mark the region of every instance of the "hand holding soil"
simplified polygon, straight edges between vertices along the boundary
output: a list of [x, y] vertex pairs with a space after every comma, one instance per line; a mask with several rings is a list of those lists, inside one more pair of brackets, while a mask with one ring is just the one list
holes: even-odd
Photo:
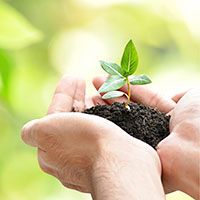
[[[54, 176], [63, 183], [66, 187], [78, 190], [84, 192], [88, 192], [92, 193], [94, 199], [113, 199], [120, 198], [133, 199], [138, 197], [141, 199], [164, 199], [164, 195], [160, 179], [161, 171], [161, 167], [160, 162], [155, 150], [143, 142], [131, 137], [113, 123], [100, 117], [79, 113], [70, 113], [74, 110], [84, 110], [85, 106], [94, 106], [98, 104], [109, 105], [114, 100], [102, 100], [98, 95], [90, 98], [85, 98], [85, 85], [84, 81], [71, 77], [64, 77], [58, 85], [48, 112], [49, 115], [41, 119], [30, 122], [24, 127], [22, 134], [22, 139], [28, 144], [38, 148], [38, 159], [42, 170]], [[179, 189], [198, 199], [199, 176], [198, 172], [199, 162], [198, 157], [200, 148], [199, 141], [199, 116], [200, 110], [199, 106], [200, 90], [192, 90], [188, 92], [182, 97], [180, 95], [172, 99], [166, 99], [143, 86], [132, 86], [134, 90], [133, 101], [154, 107], [163, 111], [172, 113], [170, 124], [170, 129], [172, 133], [158, 145], [158, 153], [161, 160], [163, 171], [163, 179], [166, 192], [173, 191]], [[97, 89], [103, 81], [103, 78], [96, 78], [93, 83]], [[123, 101], [123, 96], [117, 100]], [[115, 191], [110, 195], [111, 190]]]
[[[146, 86], [131, 86], [133, 92], [132, 97], [132, 101], [155, 108], [162, 111], [166, 113], [170, 113], [171, 117], [169, 126], [170, 130], [170, 135], [158, 144], [157, 151], [159, 156], [161, 160], [163, 173], [163, 181], [165, 192], [168, 193], [173, 191], [180, 190], [186, 193], [196, 199], [200, 199], [200, 193], [199, 189], [200, 185], [200, 172], [199, 174], [200, 166], [200, 115], [200, 89], [193, 89], [187, 92], [181, 93], [176, 95], [171, 99], [166, 99], [153, 91], [149, 90]], [[98, 89], [106, 79], [105, 77], [96, 77], [93, 82], [96, 89]], [[123, 102], [126, 100], [122, 97], [118, 98], [118, 102]], [[106, 103], [111, 104], [115, 102], [112, 100], [107, 100]], [[122, 91], [127, 92], [126, 86], [121, 89]]]
[[[136, 85], [141, 85], [151, 83], [151, 80], [145, 75], [133, 75], [137, 68], [138, 64], [138, 55], [135, 47], [131, 39], [126, 46], [121, 61], [121, 65], [117, 65], [116, 63], [101, 62], [101, 66], [110, 76], [104, 80], [100, 78], [94, 79], [94, 85], [98, 91], [106, 101], [108, 105], [101, 106], [101, 105], [86, 110], [85, 113], [94, 114], [105, 118], [113, 122], [125, 131], [132, 136], [145, 142], [154, 148], [157, 148], [163, 167], [163, 182], [166, 193], [177, 190], [183, 191], [196, 199], [200, 199], [200, 192], [199, 188], [200, 184], [200, 160], [198, 155], [200, 154], [200, 104], [199, 106], [200, 98], [199, 89], [189, 91], [183, 97], [184, 93], [175, 96], [172, 101], [163, 99], [160, 95]], [[107, 100], [116, 97], [122, 97], [117, 100], [126, 103], [124, 104], [116, 103], [109, 105], [112, 101]], [[144, 104], [141, 105], [130, 103], [130, 100]], [[124, 95], [127, 97], [128, 101], [124, 100]], [[107, 92], [106, 94], [102, 94], [102, 92]], [[126, 88], [121, 86], [126, 85]], [[131, 87], [132, 84], [136, 87]], [[171, 120], [169, 115], [172, 115]], [[118, 89], [121, 91], [114, 91]]]
[[[161, 167], [158, 155], [155, 150], [145, 143], [130, 136], [115, 124], [107, 120], [100, 117], [79, 113], [71, 113], [74, 107], [78, 110], [83, 110], [85, 103], [85, 85], [83, 81], [70, 77], [64, 77], [58, 85], [51, 104], [49, 108], [49, 115], [41, 119], [30, 122], [23, 128], [22, 139], [28, 144], [38, 148], [38, 157], [39, 163], [43, 171], [52, 175], [62, 182], [64, 186], [84, 192], [90, 192], [94, 199], [149, 199], [147, 198], [158, 200], [164, 199], [164, 193], [160, 177], [161, 175]], [[94, 97], [86, 100], [94, 105], [98, 97]]]
[[[183, 95], [178, 95], [171, 99], [167, 99], [147, 88], [139, 85], [151, 83], [150, 79], [145, 75], [133, 75], [138, 65], [138, 54], [131, 39], [126, 46], [120, 64], [101, 61], [102, 68], [109, 74], [109, 78], [96, 78], [93, 82], [94, 86], [102, 96], [85, 97], [85, 81], [76, 78], [65, 76], [58, 84], [46, 117], [30, 122], [23, 127], [22, 138], [25, 143], [38, 148], [38, 159], [40, 166], [43, 171], [56, 177], [66, 187], [84, 192], [90, 192], [94, 200], [125, 199], [149, 199], [158, 200], [165, 199], [164, 188], [166, 193], [176, 190], [180, 190], [199, 200], [199, 160], [200, 146], [199, 142], [200, 132], [200, 104], [200, 90], [192, 90]], [[161, 170], [162, 174], [163, 186], [161, 180]]]

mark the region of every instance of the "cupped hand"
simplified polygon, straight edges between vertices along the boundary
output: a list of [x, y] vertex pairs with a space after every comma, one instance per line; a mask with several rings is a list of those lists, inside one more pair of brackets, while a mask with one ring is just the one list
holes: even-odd
[[163, 167], [163, 179], [165, 186], [166, 191], [171, 191], [180, 190], [186, 193], [196, 199], [200, 199], [200, 135], [200, 89], [191, 89], [183, 95], [178, 102], [172, 113], [170, 124], [170, 128], [171, 134], [159, 144], [157, 150], [161, 160]]
[[154, 184], [155, 194], [158, 189], [162, 192], [162, 187], [160, 183], [160, 176], [161, 170], [159, 158], [153, 149], [145, 143], [131, 137], [115, 124], [107, 120], [100, 117], [80, 113], [72, 112], [73, 110], [78, 111], [84, 110], [86, 104], [94, 105], [100, 98], [96, 97], [87, 99], [87, 104], [85, 98], [85, 81], [71, 77], [64, 77], [59, 83], [53, 97], [51, 105], [49, 106], [48, 115], [40, 119], [34, 120], [25, 125], [22, 132], [22, 138], [26, 144], [33, 146], [38, 148], [38, 161], [43, 171], [56, 177], [64, 186], [84, 192], [91, 192], [94, 187], [93, 183], [97, 181], [93, 179], [101, 180], [102, 173], [105, 177], [105, 166], [110, 165], [117, 169], [110, 170], [112, 171], [116, 170], [122, 173], [131, 170], [130, 173], [134, 172], [134, 168], [138, 169], [137, 173], [141, 174], [136, 189], [141, 184], [145, 184], [145, 178], [141, 178], [148, 170], [152, 171], [152, 180], [149, 181]]
[[[165, 191], [167, 193], [178, 190], [180, 190], [188, 194], [196, 199], [200, 199], [200, 194], [199, 190], [200, 184], [200, 172], [199, 174], [200, 166], [200, 98], [200, 89], [195, 89], [180, 93], [171, 98], [166, 98], [156, 92], [152, 90], [148, 89], [148, 86], [132, 86], [132, 101], [156, 108], [163, 112], [171, 115], [170, 124], [170, 130], [171, 134], [158, 145], [157, 150], [161, 161], [162, 167], [162, 174]], [[98, 77], [94, 79], [93, 83], [96, 89], [98, 89], [106, 79], [105, 77]], [[122, 98], [118, 98], [118, 101], [127, 101], [124, 97]], [[113, 103], [113, 100], [107, 100], [106, 103]], [[126, 92], [127, 90], [125, 86], [121, 90]]]

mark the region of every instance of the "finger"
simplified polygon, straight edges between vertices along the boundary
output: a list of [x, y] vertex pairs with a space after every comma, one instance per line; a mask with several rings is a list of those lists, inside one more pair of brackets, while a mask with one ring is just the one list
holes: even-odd
[[[106, 79], [106, 77], [98, 77], [93, 79], [93, 84], [97, 91], [105, 81]], [[107, 99], [103, 101], [107, 104], [111, 104], [115, 102], [120, 102], [122, 103], [127, 101], [127, 98], [123, 96], [121, 97], [120, 97], [113, 99]], [[103, 95], [102, 93], [101, 95]]]
[[58, 112], [68, 112], [72, 111], [74, 95], [75, 95], [77, 84], [77, 78], [76, 78], [69, 76], [64, 76], [59, 82], [56, 89], [50, 105], [48, 110], [48, 114], [50, 114]]
[[89, 97], [85, 99], [85, 105], [86, 109], [89, 108], [93, 107], [94, 105], [94, 101], [93, 103], [92, 97]]
[[38, 125], [39, 127], [39, 120], [37, 119], [35, 120], [33, 120], [24, 125], [23, 129], [22, 127], [21, 137], [24, 142], [29, 145], [34, 147], [38, 147], [39, 146], [38, 143], [37, 132], [35, 131], [37, 127]]
[[34, 147], [37, 147], [45, 151], [53, 149], [54, 150], [58, 147], [59, 131], [60, 129], [61, 131], [63, 127], [66, 122], [65, 120], [61, 123], [59, 119], [59, 115], [66, 116], [69, 113], [63, 113], [63, 115], [60, 113], [58, 114], [52, 114], [37, 120], [33, 120], [24, 125], [21, 136], [23, 141], [27, 144]]
[[[176, 103], [171, 99], [166, 97], [155, 91], [154, 91], [146, 86], [142, 86], [136, 85], [138, 86], [131, 86], [131, 91], [132, 101], [154, 108], [156, 108], [160, 111], [166, 113], [171, 112], [169, 111], [173, 110], [176, 105]], [[125, 92], [127, 91], [126, 87], [125, 87], [121, 89]]]
[[103, 100], [100, 95], [95, 95], [97, 96], [93, 96], [92, 99], [93, 103], [95, 106], [98, 105], [109, 105], [106, 103], [107, 102]]
[[97, 95], [92, 97], [86, 98], [85, 103], [85, 108], [87, 109], [93, 107], [97, 105], [109, 105], [100, 97], [102, 96]]
[[[141, 86], [135, 85], [137, 86], [131, 86], [131, 100], [135, 102], [143, 104], [150, 107], [157, 108], [161, 111], [166, 113], [173, 109], [175, 107], [176, 103], [171, 99], [166, 98], [159, 94], [160, 93], [155, 92], [147, 87], [148, 86]], [[106, 79], [105, 77], [98, 77], [93, 80], [93, 83], [96, 89], [98, 89], [103, 83]], [[127, 93], [127, 87], [125, 86], [120, 89], [120, 90]]]
[[[179, 93], [175, 95], [171, 98], [175, 103], [179, 103], [177, 102], [185, 95], [188, 90], [186, 91], [184, 91]], [[168, 116], [172, 116], [173, 114], [173, 110], [174, 112], [173, 108], [171, 111], [167, 113]]]
[[172, 97], [172, 100], [177, 103], [187, 92], [189, 90], [185, 91], [184, 91], [177, 94]]
[[84, 111], [85, 107], [85, 92], [86, 86], [85, 81], [81, 79], [77, 79], [76, 86], [76, 90], [74, 95], [73, 110], [76, 112], [80, 112]]
[[170, 121], [170, 125], [171, 129], [172, 129], [178, 124], [185, 120], [191, 120], [199, 117], [200, 113], [200, 88], [195, 88], [197, 89], [192, 89], [187, 92], [178, 102], [177, 105], [174, 110]]

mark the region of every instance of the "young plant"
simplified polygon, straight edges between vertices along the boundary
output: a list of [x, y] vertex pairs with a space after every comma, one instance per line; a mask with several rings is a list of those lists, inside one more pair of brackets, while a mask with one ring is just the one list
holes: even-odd
[[[103, 61], [100, 61], [101, 67], [110, 75], [103, 85], [99, 88], [98, 92], [101, 93], [106, 93], [101, 97], [104, 99], [109, 99], [119, 97], [124, 95], [127, 97], [126, 108], [130, 102], [131, 96], [131, 89], [130, 85], [142, 85], [151, 83], [151, 80], [145, 75], [133, 75], [137, 68], [138, 64], [138, 55], [135, 47], [131, 39], [126, 46], [121, 60], [121, 66], [115, 63], [111, 63]], [[116, 91], [125, 85], [127, 85], [127, 95], [126, 93], [121, 91]]]

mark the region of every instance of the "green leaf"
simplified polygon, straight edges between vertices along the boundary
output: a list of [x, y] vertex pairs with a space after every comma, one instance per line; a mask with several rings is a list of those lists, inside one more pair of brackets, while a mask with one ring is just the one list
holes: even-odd
[[4, 2], [0, 1], [0, 47], [6, 49], [17, 49], [25, 47], [35, 42], [39, 41], [42, 37], [42, 35], [40, 31], [39, 31], [35, 28], [16, 10]]
[[116, 90], [120, 88], [124, 85], [125, 85], [126, 81], [127, 80], [123, 77], [121, 77], [117, 75], [113, 75], [109, 77], [105, 82], [99, 89], [98, 91], [99, 93], [112, 91]]
[[125, 92], [119, 91], [111, 91], [107, 93], [102, 96], [102, 99], [108, 99], [120, 97], [127, 94], [123, 93]]
[[138, 57], [136, 49], [131, 39], [126, 46], [122, 57], [121, 64], [122, 69], [125, 71], [127, 76], [130, 75], [131, 75], [136, 71], [138, 64]]
[[148, 84], [152, 82], [146, 75], [137, 75], [135, 76], [131, 76], [129, 79], [130, 83], [133, 85], [141, 85]]
[[101, 66], [108, 74], [113, 75], [123, 76], [123, 72], [122, 68], [118, 65], [114, 63], [109, 63], [104, 61], [100, 61]]

